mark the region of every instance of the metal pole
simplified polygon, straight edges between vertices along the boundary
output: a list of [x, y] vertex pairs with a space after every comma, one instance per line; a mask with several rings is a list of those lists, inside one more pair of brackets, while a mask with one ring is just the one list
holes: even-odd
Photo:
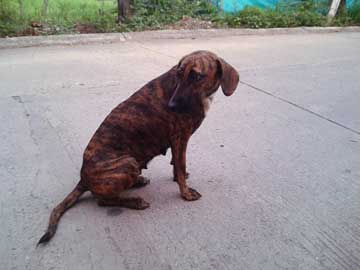
[[338, 10], [341, 0], [332, 0], [332, 1], [328, 14], [328, 23], [330, 23], [335, 16]]

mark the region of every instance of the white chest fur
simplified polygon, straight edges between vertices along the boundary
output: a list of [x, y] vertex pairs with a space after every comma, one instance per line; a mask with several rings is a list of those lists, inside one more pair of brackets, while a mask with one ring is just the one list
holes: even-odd
[[205, 115], [205, 117], [207, 113], [214, 98], [214, 94], [216, 93], [213, 94], [209, 96], [204, 98], [202, 102], [203, 102], [203, 107]]

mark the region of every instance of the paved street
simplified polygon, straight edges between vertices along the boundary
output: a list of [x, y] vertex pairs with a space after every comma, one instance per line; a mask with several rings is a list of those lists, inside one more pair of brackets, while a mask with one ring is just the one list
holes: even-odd
[[[346, 33], [224, 37], [220, 38], [137, 40], [108, 44], [0, 49], [0, 177], [1, 181], [0, 210], [0, 269], [68, 270], [73, 269], [133, 269], [156, 270], [219, 269], [270, 270], [287, 269], [322, 270], [360, 270], [360, 33]], [[191, 139], [188, 152], [189, 185], [197, 189], [203, 196], [198, 202], [185, 202], [180, 198], [177, 185], [171, 180], [170, 154], [154, 159], [144, 174], [152, 180], [151, 185], [129, 192], [143, 196], [152, 206], [144, 211], [115, 208], [99, 208], [89, 193], [62, 217], [56, 235], [47, 246], [34, 247], [46, 228], [50, 212], [72, 189], [79, 179], [82, 154], [92, 134], [110, 110], [151, 79], [168, 70], [185, 54], [201, 49], [214, 51], [239, 70], [241, 81], [235, 94], [227, 99], [219, 90], [204, 123]]]

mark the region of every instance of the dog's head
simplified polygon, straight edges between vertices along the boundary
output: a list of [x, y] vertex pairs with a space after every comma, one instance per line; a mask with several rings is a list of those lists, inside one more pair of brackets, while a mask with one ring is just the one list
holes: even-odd
[[176, 75], [176, 88], [168, 103], [168, 107], [172, 110], [178, 112], [187, 111], [191, 106], [195, 100], [201, 100], [209, 97], [215, 93], [221, 85], [223, 93], [227, 96], [232, 95], [236, 89], [239, 81], [239, 74], [234, 68], [222, 59], [213, 53], [206, 51], [197, 51], [183, 57], [180, 61], [178, 65], [174, 67]]

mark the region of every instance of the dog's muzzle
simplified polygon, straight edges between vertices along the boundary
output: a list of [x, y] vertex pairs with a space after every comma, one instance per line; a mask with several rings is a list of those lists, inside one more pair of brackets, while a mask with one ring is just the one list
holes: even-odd
[[170, 101], [168, 104], [169, 109], [172, 111], [176, 111], [177, 104], [173, 101]]
[[177, 99], [173, 98], [169, 101], [168, 106], [168, 107], [171, 111], [181, 113], [179, 112], [184, 112], [189, 109], [189, 105], [186, 99], [182, 97], [178, 97]]

